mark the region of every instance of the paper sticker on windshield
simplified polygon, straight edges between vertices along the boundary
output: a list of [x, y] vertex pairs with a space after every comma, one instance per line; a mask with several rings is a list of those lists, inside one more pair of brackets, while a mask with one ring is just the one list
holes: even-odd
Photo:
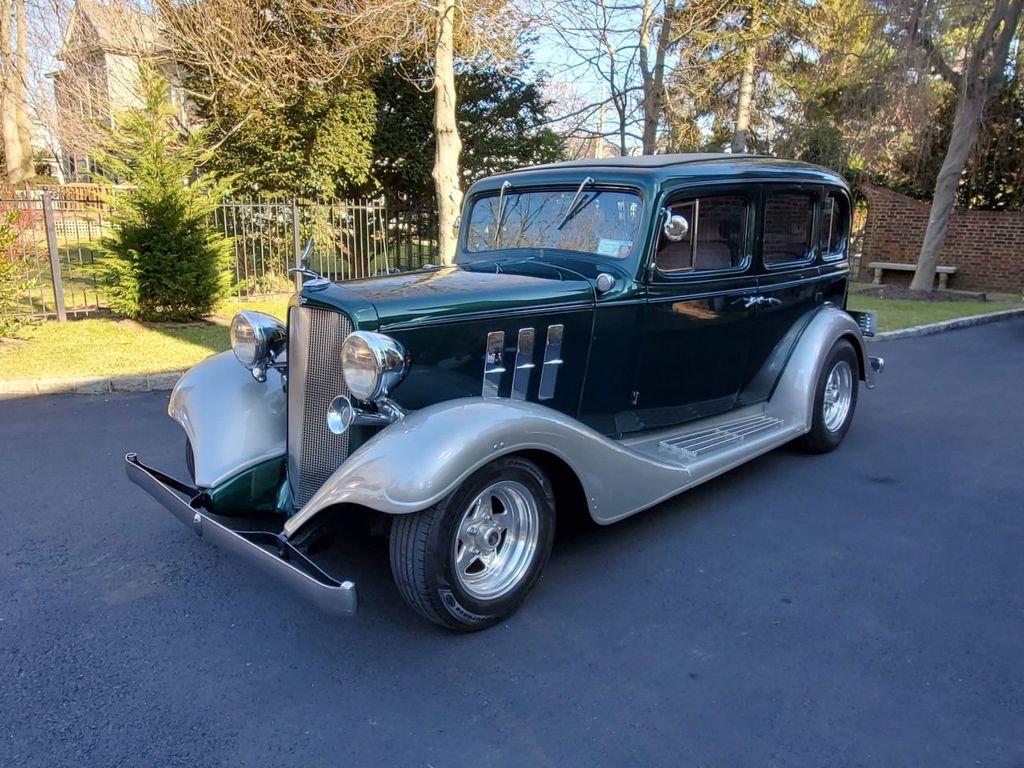
[[608, 239], [601, 239], [596, 252], [600, 255], [623, 258], [629, 255], [632, 245], [632, 241]]

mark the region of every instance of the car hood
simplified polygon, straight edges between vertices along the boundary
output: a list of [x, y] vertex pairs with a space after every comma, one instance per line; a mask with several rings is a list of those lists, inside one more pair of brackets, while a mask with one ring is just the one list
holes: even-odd
[[592, 283], [580, 274], [566, 268], [524, 259], [519, 262], [490, 262], [451, 266], [346, 282], [342, 285], [334, 285], [310, 298], [317, 303], [328, 303], [347, 310], [355, 303], [373, 305], [380, 330], [386, 332], [397, 327], [408, 328], [463, 318], [475, 318], [567, 306], [594, 305], [595, 295]]

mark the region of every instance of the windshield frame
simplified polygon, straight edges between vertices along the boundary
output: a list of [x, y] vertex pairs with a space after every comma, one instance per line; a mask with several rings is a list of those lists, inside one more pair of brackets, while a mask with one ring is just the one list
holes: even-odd
[[[638, 200], [640, 207], [633, 246], [628, 256], [621, 257], [609, 256], [594, 252], [555, 247], [502, 247], [484, 250], [469, 250], [467, 246], [473, 209], [482, 199], [499, 197], [501, 182], [496, 179], [496, 184], [468, 195], [463, 207], [456, 257], [456, 261], [477, 261], [521, 257], [525, 254], [534, 254], [540, 256], [547, 254], [564, 254], [603, 263], [611, 263], [623, 266], [635, 263], [645, 250], [649, 226], [649, 196], [642, 186], [595, 179], [583, 192], [614, 192], [634, 195]], [[584, 176], [574, 179], [562, 179], [543, 182], [537, 181], [517, 183], [513, 180], [511, 188], [506, 189], [505, 195], [554, 191], [576, 193]]]

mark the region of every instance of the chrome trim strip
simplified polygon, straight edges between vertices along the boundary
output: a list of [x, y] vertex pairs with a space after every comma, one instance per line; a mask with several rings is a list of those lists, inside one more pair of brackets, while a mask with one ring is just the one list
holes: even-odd
[[548, 326], [540, 383], [538, 393], [538, 400], [548, 400], [554, 398], [557, 377], [558, 367], [562, 365], [561, 352], [562, 341], [565, 325], [559, 324]]
[[[464, 313], [437, 318], [428, 318], [381, 325], [379, 329], [381, 333], [403, 330], [409, 330], [461, 322], [469, 320], [500, 320], [507, 319], [509, 310], [504, 309], [497, 312], [488, 310], [484, 312], [470, 313]], [[515, 313], [517, 317], [557, 313], [560, 315], [566, 313], [588, 311], [594, 309], [594, 304], [591, 300], [584, 303], [559, 304], [555, 303], [522, 308], [516, 308]]]
[[[340, 581], [329, 575], [281, 535], [266, 531], [236, 531], [220, 523], [200, 508], [204, 495], [194, 489], [142, 464], [133, 452], [125, 455], [125, 468], [128, 479], [145, 491], [198, 536], [216, 545], [243, 557], [304, 595], [324, 611], [340, 615], [352, 616], [356, 613], [358, 605], [356, 586], [351, 580]], [[191, 495], [191, 501], [186, 501], [179, 493]]]
[[499, 392], [503, 376], [506, 370], [504, 366], [504, 331], [493, 331], [487, 334], [484, 358], [484, 369], [482, 389], [482, 397], [497, 398]]
[[535, 366], [533, 362], [535, 333], [534, 328], [519, 329], [518, 335], [511, 396], [515, 400], [526, 400], [531, 374]]

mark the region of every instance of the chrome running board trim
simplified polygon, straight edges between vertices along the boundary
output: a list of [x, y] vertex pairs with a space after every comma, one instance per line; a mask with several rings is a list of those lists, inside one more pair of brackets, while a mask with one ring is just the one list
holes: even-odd
[[784, 424], [782, 419], [761, 414], [733, 420], [717, 426], [701, 429], [686, 433], [676, 438], [662, 440], [659, 445], [668, 452], [678, 453], [681, 460], [696, 458], [703, 454], [715, 451], [736, 442], [744, 440], [763, 431], [780, 427]]

